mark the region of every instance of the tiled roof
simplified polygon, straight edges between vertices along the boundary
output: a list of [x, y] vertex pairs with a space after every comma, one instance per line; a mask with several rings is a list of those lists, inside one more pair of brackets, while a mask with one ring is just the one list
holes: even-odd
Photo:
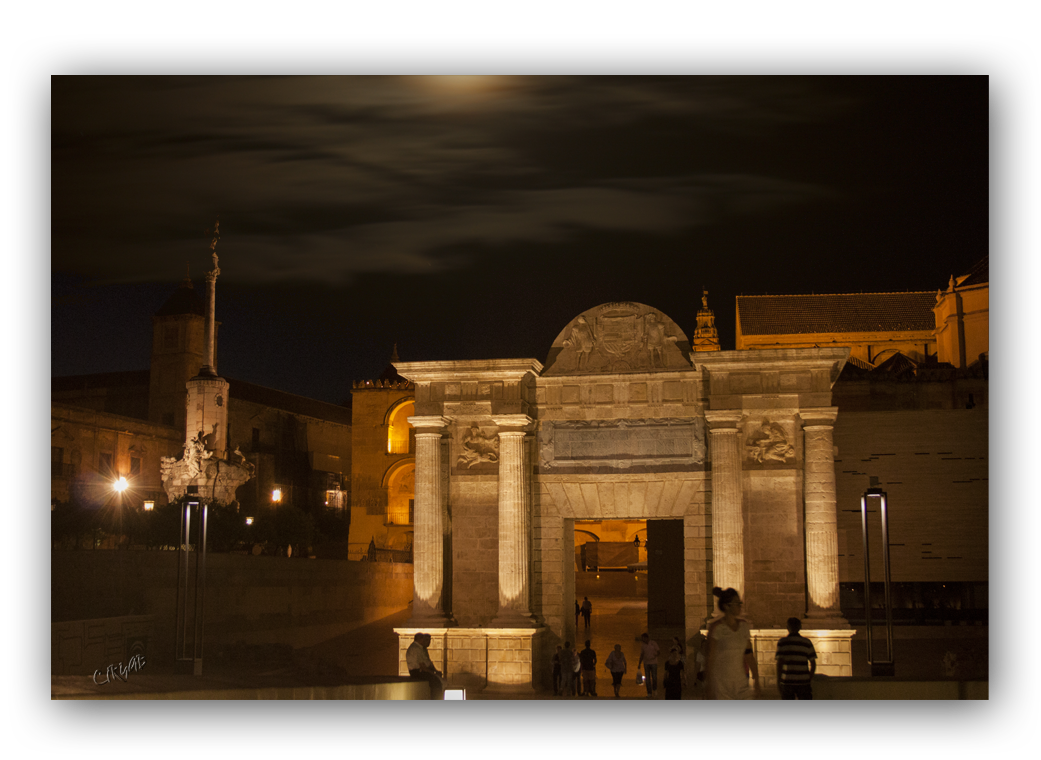
[[934, 330], [935, 324], [932, 308], [936, 301], [935, 292], [902, 292], [898, 293], [882, 293], [737, 296], [737, 312], [741, 333], [746, 335], [807, 334], [826, 333], [893, 331], [917, 331]]
[[958, 286], [962, 287], [989, 283], [989, 256], [986, 256], [980, 261], [976, 263], [964, 277], [958, 278]]

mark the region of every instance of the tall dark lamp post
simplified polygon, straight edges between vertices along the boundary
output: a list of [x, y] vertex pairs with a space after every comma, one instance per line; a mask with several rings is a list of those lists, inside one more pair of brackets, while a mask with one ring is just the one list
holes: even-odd
[[[190, 663], [193, 675], [202, 676], [203, 654], [204, 614], [206, 578], [206, 557], [208, 505], [197, 501], [184, 501], [181, 507], [181, 539], [178, 549], [178, 569], [175, 643], [177, 663], [186, 666]], [[191, 519], [193, 511], [197, 514], [199, 539], [195, 551], [195, 565], [193, 573], [189, 560]]]
[[[893, 652], [893, 633], [890, 572], [890, 552], [888, 532], [887, 494], [876, 485], [872, 477], [872, 485], [862, 494], [861, 503], [864, 558], [864, 596], [867, 645], [867, 660], [870, 666], [872, 676], [893, 676], [895, 671]], [[869, 499], [878, 499], [880, 504], [884, 577], [884, 602], [886, 625], [886, 659], [875, 659], [873, 648], [870, 561], [867, 503]]]

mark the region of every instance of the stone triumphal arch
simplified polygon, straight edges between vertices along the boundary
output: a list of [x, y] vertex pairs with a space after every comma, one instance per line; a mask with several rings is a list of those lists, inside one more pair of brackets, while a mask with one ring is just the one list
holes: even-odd
[[398, 631], [403, 674], [405, 649], [418, 629], [432, 633], [431, 655], [451, 679], [477, 687], [532, 688], [548, 680], [549, 653], [567, 637], [574, 642], [575, 520], [643, 520], [672, 537], [682, 575], [681, 628], [691, 641], [712, 611], [712, 586], [733, 587], [741, 592], [759, 640], [778, 637], [786, 619], [796, 614], [827, 653], [820, 671], [848, 675], [850, 628], [839, 611], [832, 388], [849, 352], [845, 347], [732, 351], [697, 350], [672, 319], [648, 305], [624, 302], [599, 305], [575, 317], [555, 338], [544, 365], [535, 359], [396, 363], [398, 372], [415, 383], [415, 589], [412, 621]]

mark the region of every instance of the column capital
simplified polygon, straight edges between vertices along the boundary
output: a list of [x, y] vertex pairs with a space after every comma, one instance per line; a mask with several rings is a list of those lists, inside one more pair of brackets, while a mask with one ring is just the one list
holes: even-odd
[[449, 424], [449, 419], [438, 415], [432, 415], [428, 416], [411, 416], [406, 419], [415, 429], [417, 435], [426, 434], [432, 434], [441, 435], [443, 430]]
[[507, 415], [492, 416], [492, 420], [499, 428], [499, 434], [510, 433], [526, 433], [534, 421], [530, 416], [523, 414], [511, 414]]
[[737, 430], [739, 424], [744, 415], [743, 411], [735, 410], [705, 410], [705, 418], [711, 431]]
[[799, 410], [798, 415], [802, 423], [803, 428], [822, 427], [829, 428], [833, 427], [837, 417], [838, 411], [838, 407], [821, 407], [817, 408], [805, 408]]

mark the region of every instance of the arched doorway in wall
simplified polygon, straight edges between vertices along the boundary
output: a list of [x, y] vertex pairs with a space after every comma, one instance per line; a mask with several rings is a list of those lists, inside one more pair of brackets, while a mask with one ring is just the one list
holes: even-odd
[[414, 439], [414, 430], [407, 418], [415, 414], [415, 403], [413, 398], [399, 400], [388, 412], [385, 421], [387, 428], [387, 454], [406, 454], [415, 452]]
[[414, 518], [415, 488], [415, 461], [403, 461], [390, 469], [384, 479], [387, 500], [386, 527], [387, 532], [385, 548], [403, 550], [411, 547]]
[[[662, 660], [666, 656], [674, 636], [685, 640], [684, 573], [684, 535], [682, 519], [632, 517], [626, 519], [604, 520], [576, 519], [565, 527], [565, 535], [570, 534], [575, 546], [574, 587], [565, 591], [565, 639], [573, 641], [580, 650], [587, 639], [602, 660], [616, 644], [621, 645], [633, 675], [640, 651], [638, 636], [647, 631], [659, 644]], [[622, 696], [635, 697], [645, 692], [627, 678], [622, 689]], [[575, 605], [581, 606], [588, 597], [593, 608], [589, 627]]]

